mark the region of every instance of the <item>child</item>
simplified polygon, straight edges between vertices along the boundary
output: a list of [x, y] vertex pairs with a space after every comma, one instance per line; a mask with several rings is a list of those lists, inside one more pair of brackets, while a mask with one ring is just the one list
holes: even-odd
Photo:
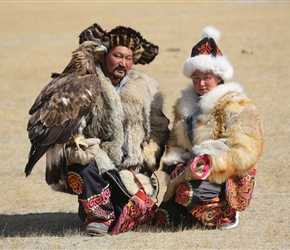
[[229, 82], [233, 75], [233, 69], [230, 63], [218, 48], [215, 42], [219, 39], [221, 33], [212, 26], [208, 26], [203, 31], [202, 40], [193, 47], [191, 55], [185, 62], [183, 70], [184, 75], [192, 79], [192, 83], [182, 91], [181, 96], [174, 105], [174, 122], [162, 161], [162, 168], [170, 177], [163, 201], [160, 205], [155, 217], [156, 225], [173, 227], [184, 226], [188, 221], [194, 221], [205, 228], [235, 228], [238, 224], [238, 211], [243, 211], [249, 204], [254, 185], [255, 166], [261, 154], [263, 141], [261, 123], [255, 104], [244, 94], [243, 88], [239, 83]]

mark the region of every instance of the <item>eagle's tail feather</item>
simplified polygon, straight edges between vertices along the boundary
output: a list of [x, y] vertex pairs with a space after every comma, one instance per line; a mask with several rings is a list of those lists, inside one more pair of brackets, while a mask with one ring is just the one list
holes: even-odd
[[33, 168], [35, 165], [45, 153], [46, 153], [50, 146], [49, 145], [45, 146], [38, 147], [34, 145], [32, 145], [30, 150], [28, 163], [27, 163], [25, 168], [26, 178], [31, 173]]
[[62, 144], [56, 144], [48, 150], [46, 156], [46, 181], [48, 185], [56, 184], [58, 183], [62, 183], [66, 186], [66, 178], [67, 174], [66, 167], [65, 146]]

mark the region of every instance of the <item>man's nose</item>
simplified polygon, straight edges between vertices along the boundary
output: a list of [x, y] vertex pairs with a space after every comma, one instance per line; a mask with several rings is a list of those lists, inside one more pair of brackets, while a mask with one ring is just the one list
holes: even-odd
[[125, 66], [126, 62], [125, 64], [125, 59], [123, 58], [124, 59], [120, 59], [119, 65], [124, 66]]

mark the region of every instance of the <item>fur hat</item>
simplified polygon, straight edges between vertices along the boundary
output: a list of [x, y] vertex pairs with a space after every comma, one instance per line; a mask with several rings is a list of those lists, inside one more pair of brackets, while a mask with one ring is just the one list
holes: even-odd
[[233, 68], [230, 63], [217, 46], [215, 41], [217, 41], [220, 37], [220, 32], [212, 26], [208, 26], [203, 29], [202, 35], [202, 40], [195, 45], [192, 49], [191, 58], [186, 59], [183, 69], [183, 74], [189, 78], [190, 78], [195, 70], [199, 70], [203, 72], [210, 71], [219, 76], [225, 81], [230, 80], [233, 76]]
[[133, 51], [134, 64], [149, 64], [155, 58], [158, 53], [158, 46], [151, 43], [146, 40], [142, 37], [140, 33], [128, 27], [118, 26], [110, 31], [102, 29], [99, 25], [95, 23], [80, 33], [79, 38], [79, 42], [80, 44], [88, 40], [95, 41], [100, 44], [104, 45], [108, 50], [113, 47], [120, 45], [125, 46], [129, 48]]

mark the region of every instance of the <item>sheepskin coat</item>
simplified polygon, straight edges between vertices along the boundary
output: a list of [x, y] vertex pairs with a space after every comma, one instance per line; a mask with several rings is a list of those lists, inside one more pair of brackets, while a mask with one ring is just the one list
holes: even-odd
[[179, 98], [174, 106], [174, 122], [162, 161], [162, 170], [166, 171], [168, 167], [180, 163], [186, 163], [188, 160], [197, 156], [206, 155], [210, 158], [211, 173], [207, 179], [216, 183], [221, 183], [233, 175], [242, 175], [251, 171], [255, 166], [262, 152], [263, 140], [261, 121], [256, 106], [245, 94], [242, 86], [238, 83], [231, 82], [219, 85], [203, 96], [199, 97], [192, 84], [182, 91], [182, 96]]
[[125, 84], [117, 91], [109, 79], [105, 77], [100, 67], [97, 67], [97, 71], [101, 79], [102, 85], [102, 90], [91, 116], [87, 120], [87, 125], [83, 132], [85, 136], [89, 138], [93, 137], [101, 139], [100, 146], [107, 154], [115, 166], [120, 170], [132, 167], [137, 170], [143, 167], [154, 171], [158, 169], [161, 157], [164, 151], [165, 145], [169, 135], [169, 131], [168, 127], [169, 121], [163, 113], [163, 96], [158, 89], [158, 82], [144, 74], [132, 69], [128, 73]]

